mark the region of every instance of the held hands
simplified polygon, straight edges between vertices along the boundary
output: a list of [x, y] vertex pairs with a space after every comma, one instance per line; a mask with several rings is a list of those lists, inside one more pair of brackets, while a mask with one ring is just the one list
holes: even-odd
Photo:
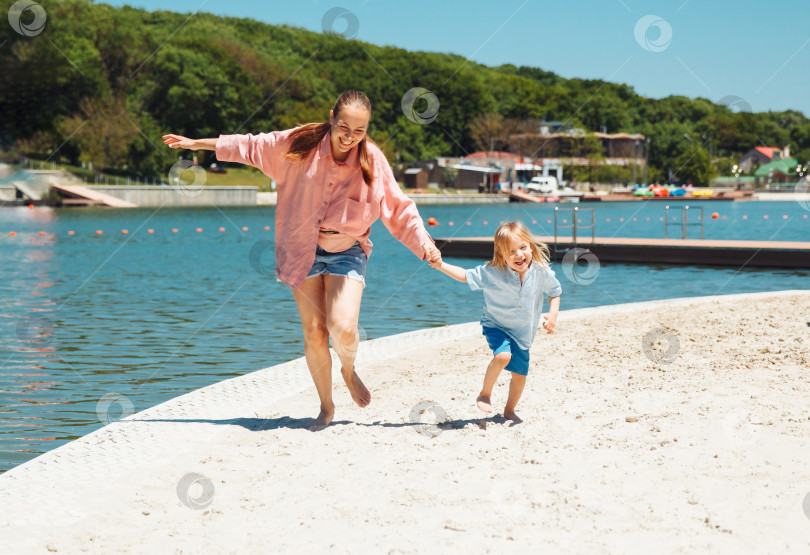
[[424, 243], [422, 247], [424, 251], [426, 260], [428, 261], [431, 267], [436, 268], [440, 267], [442, 261], [441, 257], [441, 253], [437, 247], [432, 243]]
[[170, 134], [162, 136], [164, 143], [171, 148], [175, 149], [180, 148], [194, 150], [196, 141], [179, 135]]

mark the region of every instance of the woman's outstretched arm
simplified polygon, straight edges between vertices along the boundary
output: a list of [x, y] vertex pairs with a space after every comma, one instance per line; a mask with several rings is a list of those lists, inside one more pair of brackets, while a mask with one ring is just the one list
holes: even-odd
[[198, 139], [190, 139], [179, 135], [171, 134], [167, 134], [162, 137], [164, 140], [164, 144], [174, 149], [181, 148], [191, 150], [210, 150], [215, 151], [218, 139], [216, 138]]

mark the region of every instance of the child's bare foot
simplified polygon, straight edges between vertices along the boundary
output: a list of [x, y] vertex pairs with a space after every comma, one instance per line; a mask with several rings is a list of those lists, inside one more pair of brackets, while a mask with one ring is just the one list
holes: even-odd
[[504, 418], [510, 420], [516, 424], [522, 422], [522, 419], [513, 411], [515, 410], [504, 410], [503, 414]]
[[315, 428], [325, 427], [330, 424], [334, 416], [335, 408], [334, 404], [332, 404], [331, 407], [326, 407], [322, 406], [318, 417], [311, 423], [310, 427]]
[[493, 411], [491, 404], [490, 397], [482, 394], [477, 397], [476, 401], [477, 407], [482, 411], [488, 413], [492, 413]]
[[341, 373], [355, 403], [362, 408], [366, 407], [371, 402], [371, 395], [353, 368], [349, 370], [342, 369]]

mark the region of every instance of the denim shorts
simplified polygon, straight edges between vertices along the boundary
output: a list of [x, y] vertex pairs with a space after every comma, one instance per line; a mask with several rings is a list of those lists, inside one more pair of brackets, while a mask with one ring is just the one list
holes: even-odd
[[324, 274], [344, 276], [359, 281], [365, 285], [365, 277], [367, 265], [367, 256], [361, 247], [359, 242], [355, 242], [350, 248], [342, 252], [332, 253], [324, 250], [319, 246], [316, 247], [316, 253], [315, 260], [312, 267], [306, 277], [318, 276]]
[[504, 352], [511, 353], [511, 358], [505, 369], [514, 373], [525, 376], [527, 375], [529, 367], [529, 351], [519, 347], [512, 337], [499, 328], [489, 327], [483, 327], [483, 333], [494, 355]]

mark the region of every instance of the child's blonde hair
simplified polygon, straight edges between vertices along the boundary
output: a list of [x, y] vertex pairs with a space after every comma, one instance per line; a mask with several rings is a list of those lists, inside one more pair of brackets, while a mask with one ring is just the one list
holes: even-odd
[[537, 240], [521, 221], [507, 222], [503, 224], [496, 230], [494, 238], [494, 253], [493, 260], [487, 264], [502, 269], [507, 268], [506, 257], [509, 253], [511, 246], [511, 240], [516, 237], [528, 243], [532, 251], [532, 260], [539, 263], [544, 267], [548, 267], [550, 256], [550, 252], [547, 245]]

